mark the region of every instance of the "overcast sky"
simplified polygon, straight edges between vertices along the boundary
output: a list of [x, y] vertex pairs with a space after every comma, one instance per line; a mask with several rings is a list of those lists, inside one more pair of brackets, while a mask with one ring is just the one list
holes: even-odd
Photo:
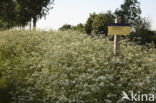
[[[123, 0], [55, 0], [55, 4], [53, 9], [51, 11], [50, 9], [49, 15], [46, 16], [46, 19], [42, 18], [44, 19], [39, 20], [37, 24], [37, 28], [42, 29], [52, 29], [56, 30], [64, 24], [68, 24], [75, 25], [79, 23], [85, 23], [88, 17], [89, 17], [89, 13], [97, 12], [96, 13], [104, 12], [104, 13], [110, 10], [113, 12], [117, 9], [115, 8], [120, 8], [120, 5], [125, 1]], [[137, 0], [141, 3], [142, 15], [144, 17], [148, 17], [151, 23], [151, 28], [152, 30], [156, 30], [156, 0]]]

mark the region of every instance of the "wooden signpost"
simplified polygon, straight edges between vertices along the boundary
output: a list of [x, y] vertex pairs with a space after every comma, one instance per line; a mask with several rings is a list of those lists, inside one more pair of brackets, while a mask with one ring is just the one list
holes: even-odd
[[130, 33], [130, 24], [121, 24], [121, 17], [119, 17], [115, 19], [115, 23], [113, 24], [109, 24], [108, 27], [108, 34], [110, 35], [114, 35], [114, 55], [115, 57], [119, 56], [120, 44], [120, 35], [129, 35]]

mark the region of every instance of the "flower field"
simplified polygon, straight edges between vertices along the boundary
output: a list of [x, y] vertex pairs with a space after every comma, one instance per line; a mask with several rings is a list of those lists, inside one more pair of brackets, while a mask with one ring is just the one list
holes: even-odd
[[113, 41], [111, 41], [107, 38], [97, 37], [90, 37], [84, 34], [78, 32], [70, 31], [60, 31], [56, 32], [52, 31], [47, 32], [45, 31], [0, 31], [0, 103], [130, 103], [127, 101], [121, 101], [122, 95], [123, 90], [127, 92], [131, 90], [135, 91], [139, 91], [142, 93], [156, 93], [156, 49], [150, 43], [149, 46], [144, 46], [138, 45], [125, 39], [121, 41], [120, 57], [116, 58], [113, 57]]

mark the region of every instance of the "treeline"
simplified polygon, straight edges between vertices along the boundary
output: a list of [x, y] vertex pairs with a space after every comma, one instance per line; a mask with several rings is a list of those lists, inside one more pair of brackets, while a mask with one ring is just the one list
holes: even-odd
[[107, 27], [108, 23], [113, 23], [115, 16], [111, 11], [106, 12], [108, 13], [104, 13], [96, 14], [97, 13], [90, 14], [90, 16], [87, 21], [86, 24], [83, 24], [81, 23], [75, 26], [69, 25], [71, 24], [67, 24], [63, 25], [60, 29], [59, 27], [59, 30], [66, 30], [70, 29], [79, 31], [84, 32], [90, 35], [93, 34], [102, 34], [106, 35], [107, 33]]
[[105, 13], [100, 13], [98, 14], [94, 13], [90, 14], [89, 18], [88, 19], [85, 24], [81, 24], [81, 23], [75, 26], [69, 25], [71, 24], [66, 24], [59, 28], [59, 30], [70, 30], [68, 29], [76, 30], [87, 33], [89, 35], [102, 35], [107, 36], [108, 30], [108, 24], [110, 23], [114, 23], [114, 20], [115, 18], [120, 16], [122, 20], [122, 23], [127, 23], [131, 24], [131, 34], [129, 37], [129, 39], [139, 43], [140, 44], [144, 44], [148, 43], [153, 42], [156, 44], [156, 34], [155, 32], [150, 30], [150, 23], [147, 18], [143, 17], [141, 17], [141, 13], [140, 4], [137, 0], [125, 0], [123, 4], [122, 4], [120, 8], [116, 9], [117, 10], [113, 13], [110, 11], [109, 11]]
[[17, 26], [22, 27], [26, 26], [29, 22], [33, 21], [33, 26], [35, 29], [36, 25], [37, 20], [41, 18], [46, 16], [48, 12], [52, 7], [52, 5], [51, 4], [55, 1], [53, 0], [0, 0], [0, 28], [11, 28]]

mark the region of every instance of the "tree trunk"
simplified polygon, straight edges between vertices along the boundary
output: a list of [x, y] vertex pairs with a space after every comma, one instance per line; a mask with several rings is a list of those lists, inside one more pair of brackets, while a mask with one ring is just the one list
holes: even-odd
[[33, 17], [33, 30], [36, 30], [36, 24], [37, 20], [36, 17]]

